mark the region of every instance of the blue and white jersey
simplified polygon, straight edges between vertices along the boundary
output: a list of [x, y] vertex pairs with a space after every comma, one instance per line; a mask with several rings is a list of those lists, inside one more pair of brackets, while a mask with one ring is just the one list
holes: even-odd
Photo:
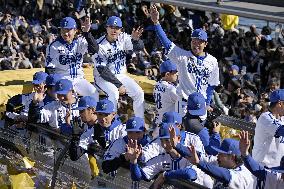
[[80, 78], [84, 78], [84, 74], [82, 66], [84, 53], [85, 54], [87, 52], [88, 48], [88, 44], [85, 38], [81, 36], [77, 37], [79, 38], [75, 38], [71, 44], [67, 44], [62, 37], [58, 37], [56, 40], [49, 44], [49, 45], [46, 50], [46, 59], [45, 66], [48, 67], [55, 68], [55, 73], [59, 74], [63, 76], [63, 78], [68, 79], [72, 81], [72, 79]]
[[176, 170], [184, 168], [190, 168], [194, 169], [197, 173], [197, 178], [194, 182], [199, 184], [203, 184], [203, 181], [204, 173], [194, 165], [193, 165], [186, 159], [182, 157], [174, 159], [168, 154], [166, 153], [164, 153], [154, 157], [148, 161], [146, 162], [145, 166], [142, 167], [142, 170], [146, 178], [146, 179], [151, 180], [153, 179], [155, 175], [159, 174], [161, 172], [167, 171]]
[[255, 129], [254, 141], [254, 145], [252, 151], [252, 157], [259, 163], [268, 167], [274, 167], [278, 166], [280, 161], [281, 161], [282, 156], [284, 156], [284, 137], [282, 136], [276, 136], [276, 133], [279, 128], [280, 127], [284, 127], [284, 123], [283, 120], [278, 119], [270, 112], [264, 112], [266, 113], [262, 113], [257, 121]]
[[156, 105], [156, 111], [155, 122], [156, 124], [160, 124], [162, 120], [163, 114], [166, 112], [171, 112], [175, 111], [175, 104], [178, 99], [177, 91], [176, 90], [176, 86], [166, 81], [161, 80], [157, 82], [154, 87], [153, 94]]
[[107, 66], [113, 74], [123, 74], [127, 72], [126, 67], [126, 57], [127, 51], [132, 51], [133, 47], [131, 35], [129, 35], [125, 33], [121, 33], [118, 37], [118, 38], [115, 42], [111, 43], [107, 40], [105, 35], [101, 37], [97, 40], [98, 46], [99, 44], [99, 49], [98, 53], [94, 54], [92, 57], [92, 59], [95, 65], [94, 71], [94, 75], [95, 77], [99, 76], [99, 74], [96, 68], [98, 65]]
[[[52, 101], [52, 102], [42, 107], [42, 108], [40, 111], [40, 122], [43, 123], [48, 123], [51, 127], [56, 129], [60, 128], [63, 124], [67, 124], [66, 123], [65, 119], [67, 111], [69, 110], [69, 107], [59, 101]], [[79, 117], [79, 110], [73, 110], [74, 107], [75, 109], [78, 105], [78, 99], [76, 102], [71, 105], [71, 119], [72, 121], [74, 117]]]
[[284, 181], [281, 177], [283, 173], [280, 173], [272, 170], [266, 169], [266, 175], [265, 180], [261, 181], [258, 180], [257, 184], [256, 189], [283, 189], [284, 187]]
[[179, 73], [179, 81], [178, 94], [187, 100], [189, 94], [195, 92], [199, 92], [207, 99], [206, 92], [208, 85], [213, 86], [218, 86], [220, 82], [219, 79], [219, 71], [217, 59], [211, 55], [207, 53], [205, 57], [197, 57], [193, 55], [191, 51], [187, 51], [178, 47], [173, 43], [171, 43], [171, 47], [167, 54], [168, 58], [173, 62], [177, 64], [177, 69]]
[[243, 165], [240, 166], [234, 169], [228, 169], [230, 173], [231, 177], [231, 179], [228, 185], [224, 185], [223, 183], [216, 180], [215, 181], [213, 188], [216, 189], [252, 189], [253, 187], [253, 177], [249, 170]]
[[89, 128], [88, 126], [87, 129], [82, 133], [80, 137], [79, 146], [86, 150], [87, 150], [89, 144], [94, 143], [93, 137], [94, 133], [94, 128], [92, 127]]
[[[147, 145], [144, 147], [142, 149], [141, 161], [143, 162], [147, 162], [150, 159], [160, 154], [165, 153], [165, 151], [163, 147], [161, 145], [161, 140], [158, 138], [156, 138]], [[194, 147], [195, 145], [196, 150], [201, 153], [202, 156], [206, 154], [205, 153], [204, 147], [201, 140], [199, 136], [193, 133], [191, 133], [186, 131], [181, 133], [183, 133], [183, 135], [181, 141], [181, 143], [185, 146], [190, 146], [191, 143]]]

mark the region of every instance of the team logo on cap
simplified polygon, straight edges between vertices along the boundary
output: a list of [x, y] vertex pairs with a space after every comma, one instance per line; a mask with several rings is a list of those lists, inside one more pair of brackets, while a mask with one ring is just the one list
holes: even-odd
[[64, 27], [67, 27], [68, 23], [67, 19], [64, 23]]
[[166, 121], [166, 115], [163, 115], [162, 121], [164, 121], [162, 122]]
[[63, 84], [61, 83], [58, 84], [58, 89], [61, 90], [63, 89]]
[[201, 108], [201, 104], [199, 103], [197, 103], [196, 106], [197, 108]]
[[105, 103], [106, 104], [102, 104], [101, 107], [102, 110], [106, 110], [107, 108], [107, 104]]
[[136, 127], [136, 123], [137, 124], [135, 120], [132, 122], [132, 126], [135, 127]]
[[117, 25], [117, 19], [115, 19], [113, 24], [116, 25]]

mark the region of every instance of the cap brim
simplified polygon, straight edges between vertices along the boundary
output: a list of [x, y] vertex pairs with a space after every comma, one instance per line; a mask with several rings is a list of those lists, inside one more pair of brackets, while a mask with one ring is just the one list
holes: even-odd
[[229, 153], [220, 149], [213, 146], [210, 147], [219, 153], [228, 154], [232, 154], [230, 153]]
[[68, 93], [70, 90], [66, 91], [57, 91], [54, 93], [64, 95], [68, 94]]
[[100, 110], [96, 110], [96, 113], [101, 113], [110, 114], [114, 112], [115, 111], [112, 112]]
[[31, 82], [33, 83], [31, 84], [36, 84], [37, 85], [43, 83], [45, 81], [35, 80]]
[[279, 173], [284, 173], [284, 171], [283, 167], [279, 166], [270, 168], [272, 170]]
[[73, 110], [84, 110], [88, 108], [89, 107], [77, 107], [75, 108], [71, 109]]
[[206, 109], [204, 106], [204, 108], [197, 110], [188, 110], [188, 113], [192, 115], [202, 116], [206, 114]]
[[125, 131], [139, 132], [143, 132], [143, 130], [137, 129], [126, 129]]

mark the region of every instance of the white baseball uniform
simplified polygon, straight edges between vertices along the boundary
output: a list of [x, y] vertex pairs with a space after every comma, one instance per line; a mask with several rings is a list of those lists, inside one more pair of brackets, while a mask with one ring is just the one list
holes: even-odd
[[84, 74], [82, 66], [84, 54], [88, 51], [88, 43], [84, 37], [80, 36], [80, 37], [74, 39], [70, 45], [66, 42], [59, 36], [54, 42], [50, 43], [46, 50], [46, 67], [51, 68], [55, 68], [55, 73], [62, 75], [64, 77], [61, 79], [66, 79], [71, 80], [75, 91], [79, 94], [83, 96], [91, 96], [97, 100], [99, 100], [98, 92], [95, 87], [84, 78]]
[[213, 188], [224, 189], [252, 189], [253, 187], [253, 177], [249, 170], [243, 165], [240, 166], [234, 169], [228, 169], [230, 173], [231, 177], [231, 179], [227, 187], [222, 182], [216, 181], [214, 184]]
[[283, 189], [284, 187], [284, 182], [281, 176], [282, 176], [283, 173], [281, 173], [266, 169], [265, 172], [266, 170], [266, 175], [265, 180], [259, 182], [260, 186], [259, 185], [257, 186], [261, 188], [259, 189]]
[[154, 87], [153, 94], [156, 105], [156, 111], [155, 122], [157, 125], [161, 123], [163, 115], [166, 112], [174, 112], [175, 110], [175, 104], [177, 101], [178, 97], [175, 85], [166, 81], [161, 80], [159, 81], [158, 81]]
[[261, 114], [256, 124], [255, 130], [254, 141], [254, 145], [252, 151], [252, 155], [253, 159], [254, 159], [261, 164], [268, 167], [273, 167], [278, 166], [281, 159], [284, 154], [284, 138], [283, 136], [277, 137], [275, 135], [278, 128], [284, 126], [284, 121], [282, 120], [276, 119], [271, 112], [266, 112]]
[[154, 176], [161, 172], [173, 170], [176, 170], [184, 168], [191, 168], [195, 170], [197, 174], [197, 178], [194, 182], [199, 184], [203, 184], [204, 173], [194, 165], [193, 165], [186, 159], [182, 157], [175, 159], [173, 159], [170, 155], [166, 153], [163, 153], [159, 155], [154, 157], [148, 161], [146, 163], [144, 167], [142, 167], [142, 170], [145, 175], [145, 177], [149, 180], [153, 179]]
[[[160, 154], [165, 153], [165, 151], [163, 147], [161, 146], [161, 142], [159, 138], [156, 138], [147, 145], [142, 148], [142, 152], [141, 159], [142, 162], [146, 162], [150, 160], [152, 158], [159, 155]], [[185, 135], [183, 143], [186, 146], [190, 146], [190, 144], [194, 145], [197, 151], [201, 153], [201, 154], [205, 154], [204, 145], [203, 147], [202, 141], [201, 141], [199, 136], [193, 133], [192, 133], [185, 131]]]
[[131, 40], [131, 36], [125, 33], [121, 33], [118, 38], [115, 42], [111, 43], [106, 39], [106, 36], [103, 36], [98, 39], [97, 42], [99, 46], [99, 52], [92, 56], [93, 61], [95, 64], [94, 72], [95, 82], [96, 86], [101, 90], [107, 95], [109, 100], [116, 104], [117, 104], [119, 97], [119, 92], [117, 87], [113, 83], [109, 82], [102, 78], [97, 68], [99, 66], [104, 66], [108, 68], [111, 72], [122, 84], [126, 89], [126, 94], [133, 99], [133, 108], [135, 115], [139, 117], [144, 118], [144, 93], [142, 89], [133, 79], [126, 75], [127, 70], [126, 69], [126, 57], [127, 51], [133, 51], [133, 45]]
[[187, 100], [188, 96], [189, 95], [194, 92], [199, 92], [203, 95], [206, 100], [207, 98], [206, 90], [208, 86], [218, 86], [220, 82], [219, 79], [219, 71], [217, 59], [211, 55], [207, 53], [204, 58], [194, 56], [191, 51], [187, 51], [178, 47], [172, 42], [170, 49], [167, 54], [168, 57], [172, 62], [177, 64], [177, 69], [179, 73], [179, 85], [177, 90], [179, 97], [180, 97], [176, 106], [176, 111], [179, 113], [184, 114], [186, 110], [186, 102], [181, 101], [183, 99]]

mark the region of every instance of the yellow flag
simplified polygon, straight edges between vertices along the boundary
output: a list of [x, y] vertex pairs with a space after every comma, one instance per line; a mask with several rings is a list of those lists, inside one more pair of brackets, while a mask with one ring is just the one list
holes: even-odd
[[26, 168], [29, 169], [33, 167], [34, 167], [35, 164], [36, 163], [30, 160], [26, 157], [24, 157], [23, 160]]
[[95, 177], [99, 175], [99, 169], [97, 163], [97, 161], [95, 157], [91, 155], [88, 155], [89, 162], [91, 171], [92, 177]]

